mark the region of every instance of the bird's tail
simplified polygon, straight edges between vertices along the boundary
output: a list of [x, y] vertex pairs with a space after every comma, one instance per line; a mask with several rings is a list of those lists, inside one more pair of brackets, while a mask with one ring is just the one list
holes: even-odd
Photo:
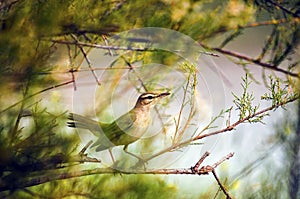
[[99, 123], [98, 122], [83, 116], [77, 114], [71, 113], [70, 113], [68, 117], [68, 119], [71, 121], [67, 122], [68, 127], [77, 128], [87, 129], [94, 133], [94, 132], [101, 131], [101, 127]]
[[67, 122], [68, 127], [77, 128], [87, 129], [91, 131], [94, 135], [98, 137], [98, 140], [90, 147], [92, 148], [97, 146], [96, 151], [101, 151], [109, 148], [114, 146], [106, 136], [103, 131], [101, 127], [101, 123], [98, 122], [90, 119], [86, 117], [77, 114], [71, 113], [70, 113], [68, 117], [68, 119], [71, 121]]

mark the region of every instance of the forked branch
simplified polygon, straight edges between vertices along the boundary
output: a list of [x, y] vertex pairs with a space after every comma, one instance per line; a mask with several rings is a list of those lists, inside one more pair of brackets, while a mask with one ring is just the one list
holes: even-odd
[[[120, 171], [113, 168], [100, 168], [92, 169], [77, 171], [66, 171], [54, 173], [49, 172], [43, 175], [39, 176], [28, 177], [28, 178], [13, 182], [13, 184], [6, 184], [0, 183], [0, 192], [14, 188], [14, 189], [19, 188], [24, 188], [41, 184], [56, 180], [68, 179], [72, 178], [85, 176], [99, 174], [113, 174], [117, 173], [128, 174], [163, 174], [168, 175], [172, 174], [187, 175], [206, 175], [210, 173], [220, 164], [233, 156], [233, 153], [231, 153], [226, 156], [222, 158], [218, 162], [214, 163], [216, 164], [203, 166], [199, 169], [198, 167], [201, 165], [198, 165], [200, 160], [202, 161], [208, 156], [203, 155], [200, 159], [195, 165], [190, 168], [186, 169], [159, 169], [144, 171], [146, 170], [140, 170]], [[208, 152], [204, 153], [207, 154]]]

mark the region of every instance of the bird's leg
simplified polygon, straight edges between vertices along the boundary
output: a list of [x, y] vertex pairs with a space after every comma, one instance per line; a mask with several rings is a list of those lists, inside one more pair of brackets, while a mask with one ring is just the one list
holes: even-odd
[[113, 155], [112, 150], [112, 146], [110, 149], [109, 147], [109, 151], [113, 164], [110, 166], [113, 168], [118, 168], [119, 160], [116, 161]]
[[115, 163], [115, 160], [112, 152], [112, 148], [109, 148], [109, 152], [112, 159], [113, 163]]
[[146, 169], [145, 164], [145, 160], [142, 158], [132, 153], [127, 150], [128, 146], [129, 145], [125, 145], [123, 149], [125, 153], [126, 153], [138, 159], [140, 164], [141, 163], [142, 163], [144, 168], [145, 169]]

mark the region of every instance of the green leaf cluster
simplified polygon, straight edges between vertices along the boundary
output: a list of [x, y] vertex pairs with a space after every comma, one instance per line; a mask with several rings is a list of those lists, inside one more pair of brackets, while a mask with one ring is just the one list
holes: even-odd
[[62, 168], [69, 161], [70, 155], [72, 155], [79, 141], [77, 136], [67, 134], [61, 130], [61, 123], [65, 121], [64, 114], [59, 114], [49, 113], [45, 108], [43, 109], [37, 104], [32, 107], [17, 112], [13, 109], [9, 110], [6, 117], [1, 117], [0, 126], [0, 150], [1, 154], [0, 159], [0, 168], [1, 188], [6, 187], [12, 189], [19, 185], [17, 183], [23, 181], [35, 175], [40, 175], [50, 170]]
[[[253, 91], [252, 93], [250, 93], [248, 92], [251, 81], [250, 82], [247, 72], [245, 76], [246, 77], [242, 77], [242, 81], [241, 85], [243, 89], [243, 92], [241, 96], [240, 97], [237, 95], [233, 93], [232, 93], [235, 99], [234, 98], [233, 102], [236, 106], [236, 108], [239, 112], [239, 120], [242, 120], [256, 113], [259, 107], [259, 105], [253, 105], [254, 97]], [[261, 122], [262, 118], [263, 117], [255, 117], [253, 118], [249, 118], [248, 121], [251, 122]]]
[[269, 76], [269, 83], [267, 86], [269, 93], [266, 93], [262, 96], [261, 97], [262, 100], [267, 100], [272, 102], [272, 106], [277, 106], [282, 104], [289, 100], [298, 96], [298, 94], [293, 91], [290, 85], [286, 82], [284, 82], [278, 77]]

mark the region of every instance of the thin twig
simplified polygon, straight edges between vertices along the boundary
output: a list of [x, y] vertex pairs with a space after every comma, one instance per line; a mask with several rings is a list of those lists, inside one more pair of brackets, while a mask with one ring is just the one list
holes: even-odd
[[79, 153], [80, 154], [84, 154], [85, 152], [88, 148], [93, 142], [94, 141], [90, 140]]
[[70, 71], [72, 78], [74, 90], [75, 92], [77, 89], [75, 78], [74, 71], [72, 71], [74, 70]]
[[227, 122], [227, 126], [230, 126], [231, 122], [231, 116], [232, 108], [234, 107], [231, 107], [228, 111], [228, 117]]
[[49, 90], [63, 86], [67, 85], [74, 82], [73, 81], [72, 79], [71, 81], [69, 81], [56, 85], [54, 85], [50, 87], [43, 89], [33, 94], [29, 95], [25, 98], [15, 103], [4, 109], [0, 111], [0, 115], [1, 114], [14, 107], [21, 103], [25, 100], [27, 100], [33, 97]]
[[20, 122], [22, 117], [23, 109], [24, 109], [25, 101], [24, 99], [28, 98], [27, 97], [28, 92], [29, 88], [30, 84], [29, 86], [29, 81], [27, 81], [25, 85], [24, 91], [23, 94], [23, 100], [21, 100], [21, 106], [20, 106], [18, 115], [16, 121], [14, 125], [14, 129], [13, 127], [12, 129], [9, 134], [10, 134], [10, 143], [12, 146], [13, 141], [15, 141], [19, 127]]
[[293, 16], [294, 17], [299, 17], [299, 15], [291, 11], [287, 8], [283, 6], [278, 3], [271, 0], [267, 0], [267, 2], [268, 2], [278, 8], [279, 8], [286, 13], [287, 13]]
[[221, 189], [226, 196], [226, 199], [232, 199], [232, 198], [227, 191], [220, 181], [219, 178], [218, 178], [216, 173], [215, 170], [212, 170], [212, 173], [218, 184]]
[[280, 103], [276, 105], [273, 105], [260, 111], [250, 115], [244, 118], [237, 121], [231, 125], [219, 130], [204, 134], [198, 134], [198, 136], [196, 136], [183, 142], [172, 145], [154, 154], [149, 157], [144, 159], [146, 161], [148, 161], [163, 154], [174, 150], [188, 145], [194, 141], [198, 140], [215, 135], [227, 132], [234, 130], [235, 127], [241, 124], [250, 119], [263, 114], [267, 112], [282, 106], [295, 101], [300, 98], [296, 97], [290, 99], [284, 102]]
[[233, 151], [232, 153], [230, 153], [222, 158], [222, 159], [212, 165], [213, 168], [215, 168], [219, 166], [220, 164], [226, 160], [227, 160], [234, 156], [234, 155]]
[[216, 131], [210, 133], [204, 134], [197, 136], [192, 139], [193, 141], [205, 138], [206, 137], [207, 137], [218, 134], [233, 130], [234, 128], [240, 124], [241, 124], [250, 119], [263, 114], [271, 110], [275, 109], [279, 107], [297, 100], [298, 99], [300, 99], [296, 96], [297, 97], [291, 98], [291, 99], [284, 102], [282, 102], [276, 105], [273, 105], [260, 111], [250, 115], [244, 118], [237, 121], [231, 125], [226, 127], [226, 128]]
[[195, 171], [199, 169], [200, 166], [203, 162], [210, 154], [210, 153], [206, 151], [198, 161], [195, 165], [196, 166], [191, 167], [191, 170]]
[[[103, 35], [101, 36], [105, 43], [105, 45], [109, 46], [108, 45], [107, 36], [105, 35]], [[110, 56], [113, 56], [113, 53], [111, 49], [108, 49]]]
[[228, 55], [232, 57], [238, 58], [249, 62], [254, 64], [259, 65], [265, 68], [273, 70], [279, 72], [295, 77], [300, 77], [299, 74], [291, 72], [281, 68], [276, 67], [275, 65], [263, 62], [258, 59], [255, 59], [251, 57], [249, 57], [245, 55], [232, 51], [221, 49], [223, 48], [218, 48], [210, 47], [204, 44], [199, 42], [199, 44], [205, 48], [206, 48], [217, 51], [223, 54]]
[[274, 20], [276, 19], [268, 21], [256, 22], [250, 23], [244, 26], [239, 26], [239, 28], [249, 28], [262, 26], [271, 25], [277, 25], [290, 22], [298, 22], [300, 21], [300, 17], [296, 17], [291, 19], [287, 18], [280, 19]]
[[180, 141], [180, 140], [182, 136], [180, 135], [184, 133], [179, 134], [177, 138], [177, 136], [179, 129], [180, 122], [182, 115], [183, 110], [186, 103], [185, 101], [186, 99], [188, 88], [189, 83], [190, 79], [190, 75], [189, 74], [186, 85], [184, 89], [183, 97], [181, 105], [179, 112], [177, 123], [175, 118], [175, 128], [174, 139], [173, 143], [175, 143], [179, 141]]
[[[129, 46], [114, 46], [95, 44], [91, 43], [79, 42], [73, 42], [65, 40], [57, 40], [53, 39], [49, 40], [48, 39], [44, 41], [49, 41], [55, 43], [70, 45], [80, 46], [85, 47], [89, 47], [98, 49], [109, 50], [129, 51], [141, 51], [154, 52], [162, 50], [158, 48], [156, 48], [145, 47], [141, 48]], [[199, 51], [198, 53], [206, 55], [215, 56], [213, 57], [218, 57], [220, 56], [216, 54], [211, 52]], [[183, 50], [171, 50], [176, 53], [184, 52]]]
[[[61, 71], [63, 70], [59, 71], [55, 71], [43, 72], [39, 72], [35, 74], [39, 75], [43, 75], [60, 74], [74, 73], [90, 71], [92, 70], [91, 69], [79, 68], [77, 69], [72, 69]], [[100, 71], [109, 70], [130, 70], [131, 68], [125, 66], [123, 67], [116, 67], [112, 68], [108, 67], [100, 67], [94, 68], [92, 69], [93, 71], [102, 70]], [[135, 66], [132, 68], [140, 68], [140, 66]], [[17, 73], [14, 73], [10, 75], [14, 75]], [[8, 74], [7, 72], [6, 74]]]
[[145, 48], [140, 48], [124, 46], [115, 46], [103, 45], [90, 43], [80, 42], [81, 41], [76, 42], [72, 42], [64, 40], [59, 40], [51, 39], [50, 41], [55, 43], [64, 44], [80, 46], [85, 47], [89, 47], [101, 49], [106, 50], [120, 50], [125, 51], [129, 50], [134, 51], [156, 51], [159, 49]]
[[256, 22], [252, 22], [245, 25], [241, 25], [236, 27], [231, 28], [227, 28], [221, 29], [215, 32], [214, 34], [226, 32], [230, 31], [234, 31], [247, 28], [253, 28], [263, 26], [278, 25], [286, 23], [295, 22], [297, 23], [300, 22], [300, 17], [296, 17], [292, 18], [287, 18], [279, 19], [275, 20], [275, 19], [267, 21]]
[[69, 158], [67, 162], [64, 162], [68, 164], [75, 162], [76, 163], [101, 163], [101, 160], [96, 159], [98, 158], [93, 158], [87, 156], [89, 155], [85, 154], [77, 154], [79, 155], [72, 156]]
[[[97, 76], [91, 62], [88, 57], [86, 52], [85, 51], [82, 46], [78, 45], [80, 46], [78, 46], [84, 57], [87, 63], [89, 68], [90, 68], [90, 70], [96, 81], [99, 86], [101, 85], [100, 81]], [[75, 41], [75, 42], [79, 42], [75, 36], [73, 35], [71, 35], [72, 37]]]

